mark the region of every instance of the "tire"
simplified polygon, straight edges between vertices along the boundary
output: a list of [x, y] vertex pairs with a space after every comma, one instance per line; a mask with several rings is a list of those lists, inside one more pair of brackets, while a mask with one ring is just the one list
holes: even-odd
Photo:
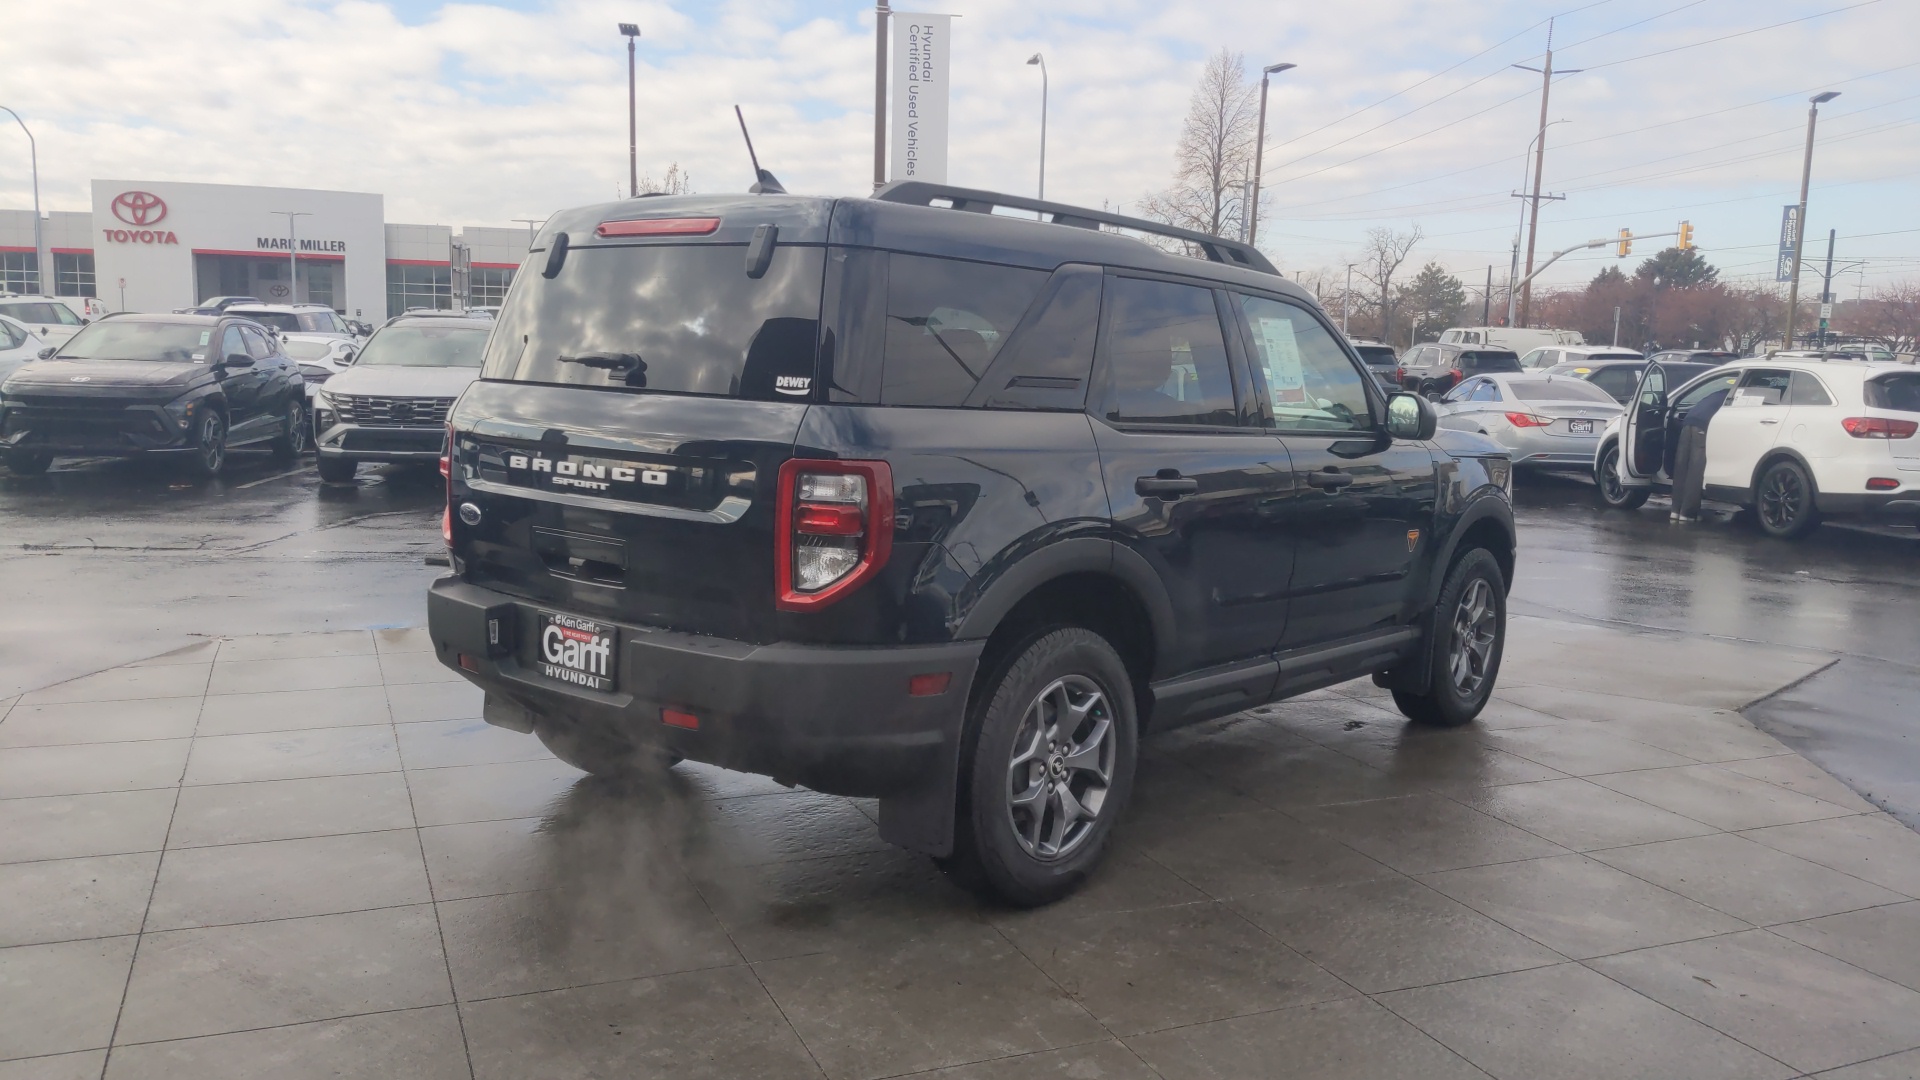
[[1598, 495], [1603, 505], [1613, 509], [1634, 510], [1644, 505], [1651, 494], [1646, 488], [1630, 488], [1621, 483], [1618, 474], [1620, 452], [1618, 442], [1608, 446], [1595, 470], [1594, 478]]
[[288, 404], [283, 422], [284, 432], [270, 441], [269, 448], [273, 457], [278, 460], [290, 460], [298, 457], [305, 452], [309, 440], [310, 424], [302, 399], [295, 397]]
[[656, 779], [681, 760], [680, 755], [652, 748], [639, 748], [617, 738], [574, 726], [536, 723], [535, 735], [555, 757], [572, 767], [600, 778], [633, 781]]
[[349, 458], [321, 456], [317, 460], [318, 473], [323, 481], [331, 483], [347, 483], [353, 481], [357, 468], [357, 462]]
[[194, 447], [190, 455], [188, 469], [193, 475], [207, 479], [217, 477], [223, 471], [227, 455], [227, 426], [225, 416], [217, 411], [209, 409], [203, 413], [198, 425]]
[[9, 472], [19, 476], [35, 476], [43, 474], [48, 470], [53, 460], [52, 454], [16, 449], [7, 451], [5, 459]]
[[1504, 574], [1493, 555], [1481, 547], [1464, 553], [1449, 571], [1434, 610], [1429, 641], [1430, 674], [1428, 690], [1420, 694], [1394, 689], [1393, 696], [1398, 709], [1415, 724], [1438, 727], [1457, 727], [1471, 722], [1485, 706], [1496, 682], [1503, 653], [1506, 619]]
[[[953, 856], [938, 862], [949, 877], [978, 893], [1022, 908], [1056, 902], [1076, 890], [1100, 861], [1131, 793], [1137, 750], [1137, 719], [1131, 675], [1107, 640], [1085, 628], [1069, 627], [1040, 631], [1008, 654], [979, 685], [969, 708], [972, 739], [962, 754], [961, 794]], [[1063, 714], [1071, 719], [1071, 731], [1059, 721]]]
[[1816, 489], [1812, 479], [1799, 463], [1791, 460], [1781, 460], [1769, 465], [1755, 485], [1754, 498], [1755, 519], [1762, 533], [1777, 539], [1797, 539], [1803, 537], [1820, 522], [1816, 504]]

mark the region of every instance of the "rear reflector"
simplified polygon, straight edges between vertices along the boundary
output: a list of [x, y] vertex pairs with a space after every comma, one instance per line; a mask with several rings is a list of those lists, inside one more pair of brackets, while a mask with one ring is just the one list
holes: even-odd
[[1897, 490], [1900, 486], [1900, 481], [1893, 478], [1876, 477], [1868, 480], [1866, 486], [1868, 490], [1879, 491], [1886, 491]]
[[951, 682], [951, 672], [916, 674], [909, 678], [909, 695], [916, 697], [937, 696], [945, 693]]
[[686, 712], [663, 707], [661, 711], [661, 720], [663, 724], [688, 730], [700, 730], [700, 720], [696, 715]]
[[802, 503], [796, 508], [794, 520], [794, 531], [803, 534], [839, 536], [860, 536], [863, 531], [862, 509], [859, 505]]
[[478, 673], [482, 670], [479, 661], [467, 654], [462, 653], [458, 655], [458, 661], [459, 665], [462, 669]]
[[598, 237], [677, 236], [707, 235], [716, 231], [720, 223], [719, 218], [657, 218], [610, 221], [601, 222], [596, 229]]

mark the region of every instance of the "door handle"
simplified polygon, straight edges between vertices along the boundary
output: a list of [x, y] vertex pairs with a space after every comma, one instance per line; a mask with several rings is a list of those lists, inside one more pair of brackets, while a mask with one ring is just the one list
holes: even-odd
[[1306, 482], [1310, 485], [1329, 492], [1333, 492], [1352, 484], [1354, 479], [1350, 474], [1330, 468], [1324, 470], [1305, 474]]
[[1180, 477], [1176, 470], [1162, 470], [1160, 475], [1136, 478], [1135, 488], [1137, 495], [1173, 499], [1199, 492], [1199, 483], [1197, 479]]
[[1778, 418], [1765, 418], [1758, 422], [1764, 425], [1774, 425], [1780, 422]]

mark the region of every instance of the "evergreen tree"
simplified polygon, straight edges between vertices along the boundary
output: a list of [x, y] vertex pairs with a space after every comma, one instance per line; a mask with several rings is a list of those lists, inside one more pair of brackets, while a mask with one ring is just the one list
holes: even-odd
[[1706, 261], [1697, 249], [1681, 250], [1677, 248], [1667, 248], [1642, 263], [1635, 271], [1635, 279], [1658, 288], [1681, 288], [1714, 284], [1718, 278], [1718, 270]]

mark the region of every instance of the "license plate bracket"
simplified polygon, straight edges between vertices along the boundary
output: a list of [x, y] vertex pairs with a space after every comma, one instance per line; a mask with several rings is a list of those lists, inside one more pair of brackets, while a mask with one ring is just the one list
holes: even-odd
[[1594, 421], [1590, 419], [1574, 419], [1569, 421], [1569, 431], [1574, 434], [1592, 434], [1594, 429]]
[[532, 643], [534, 667], [544, 678], [597, 692], [612, 692], [617, 685], [618, 629], [606, 623], [563, 613], [542, 611], [539, 616], [536, 635]]

